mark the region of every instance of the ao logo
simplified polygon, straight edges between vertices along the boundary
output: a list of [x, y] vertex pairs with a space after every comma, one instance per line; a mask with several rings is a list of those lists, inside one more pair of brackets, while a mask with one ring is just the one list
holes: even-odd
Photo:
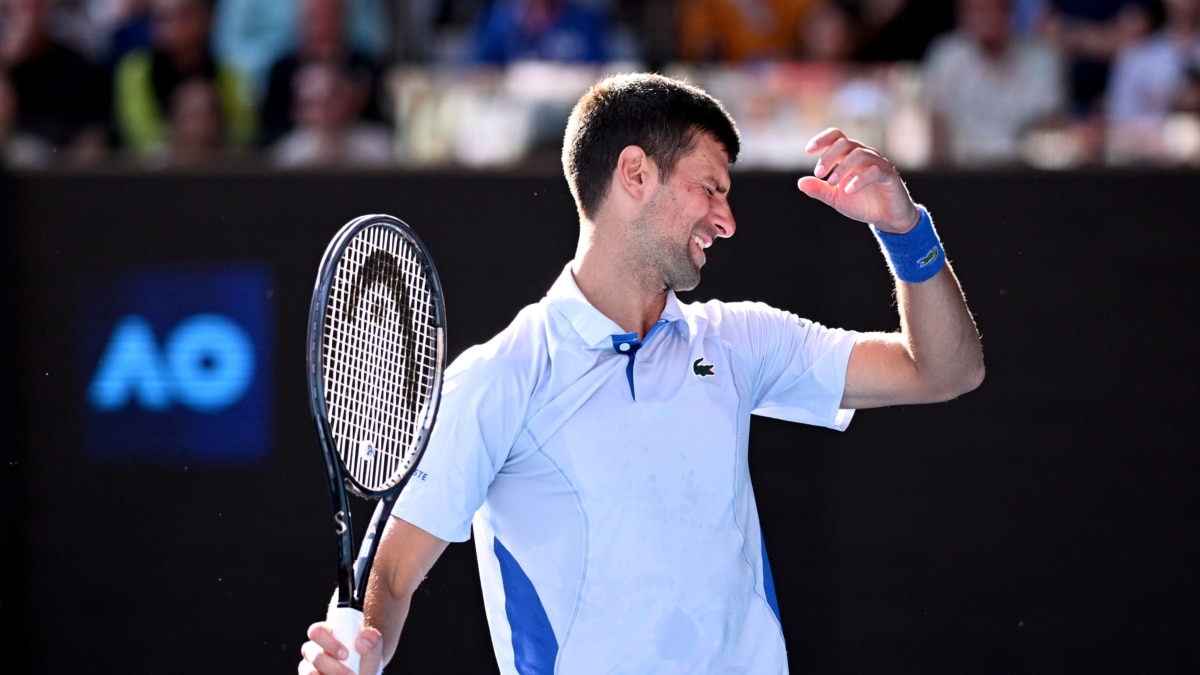
[[251, 338], [241, 326], [225, 315], [209, 313], [187, 317], [168, 332], [160, 345], [148, 320], [138, 315], [126, 315], [116, 324], [88, 390], [89, 401], [96, 410], [109, 413], [124, 408], [132, 401], [146, 410], [163, 412], [175, 403], [198, 412], [212, 413], [220, 411], [238, 402], [254, 380], [255, 354]]

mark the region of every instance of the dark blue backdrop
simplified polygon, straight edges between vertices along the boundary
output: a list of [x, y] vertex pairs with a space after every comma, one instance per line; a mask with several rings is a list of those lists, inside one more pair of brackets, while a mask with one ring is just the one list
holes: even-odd
[[[341, 224], [360, 213], [389, 212], [413, 224], [434, 254], [445, 285], [452, 352], [491, 336], [524, 304], [540, 297], [573, 252], [576, 214], [558, 175], [392, 174], [357, 175], [64, 174], [0, 177], [5, 299], [17, 312], [2, 332], [5, 416], [3, 642], [7, 672], [71, 673], [94, 668], [144, 673], [293, 672], [303, 634], [332, 592], [334, 554], [320, 458], [307, 409], [303, 369], [305, 316], [318, 261], [328, 239]], [[1200, 476], [1196, 340], [1199, 174], [1179, 172], [911, 174], [909, 188], [932, 210], [983, 332], [990, 374], [982, 389], [950, 404], [862, 412], [844, 434], [761, 420], [753, 429], [752, 465], [794, 673], [1198, 672], [1200, 657], [1191, 645], [1200, 630]], [[890, 282], [870, 235], [796, 192], [794, 175], [738, 174], [732, 196], [740, 231], [711, 250], [703, 284], [691, 298], [760, 299], [828, 324], [869, 330], [894, 327]], [[177, 366], [201, 379], [236, 370], [239, 340], [171, 343], [174, 327], [199, 312], [228, 316], [253, 349], [254, 369], [246, 388], [212, 380], [252, 412], [237, 427], [213, 426], [178, 400], [179, 382], [167, 413], [132, 402], [115, 418], [87, 406], [98, 354], [120, 317], [147, 310], [159, 359], [181, 352]], [[493, 668], [470, 546], [452, 546], [419, 593], [400, 654], [416, 673], [487, 672]], [[189, 451], [197, 424], [227, 456]], [[250, 270], [248, 283], [226, 286], [229, 270]], [[171, 279], [187, 281], [179, 295], [166, 295]]]

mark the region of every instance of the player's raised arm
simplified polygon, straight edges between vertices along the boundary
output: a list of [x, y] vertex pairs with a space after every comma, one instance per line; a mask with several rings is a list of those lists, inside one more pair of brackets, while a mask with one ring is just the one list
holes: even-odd
[[895, 277], [901, 330], [894, 333], [864, 333], [859, 339], [850, 357], [842, 406], [849, 409], [948, 400], [976, 388], [983, 380], [984, 368], [980, 338], [959, 283], [947, 260], [927, 210], [914, 204], [898, 172], [878, 151], [846, 137], [842, 131], [830, 128], [810, 141], [807, 150], [820, 156], [813, 175], [800, 178], [799, 187], [804, 193], [827, 204], [847, 217], [872, 225]]

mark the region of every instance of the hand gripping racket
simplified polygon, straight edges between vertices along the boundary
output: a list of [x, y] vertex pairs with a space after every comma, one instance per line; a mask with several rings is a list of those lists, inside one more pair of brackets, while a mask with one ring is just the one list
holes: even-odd
[[[351, 654], [344, 663], [357, 673], [360, 657], [354, 646], [361, 624], [365, 590], [378, 544], [377, 534], [426, 447], [439, 404], [446, 346], [443, 296], [436, 271], [424, 245], [406, 224], [388, 215], [366, 215], [348, 222], [333, 238], [322, 259], [311, 302], [308, 330], [307, 370], [311, 409], [323, 453], [334, 514], [333, 523], [338, 545], [338, 585], [327, 619], [334, 627], [334, 634]], [[354, 535], [347, 492], [379, 502], [356, 559], [353, 555]]]

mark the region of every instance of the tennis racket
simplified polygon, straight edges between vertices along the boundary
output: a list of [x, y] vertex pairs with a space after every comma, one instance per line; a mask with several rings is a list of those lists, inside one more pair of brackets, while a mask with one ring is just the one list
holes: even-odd
[[[405, 223], [388, 215], [365, 215], [346, 223], [331, 241], [320, 264], [309, 314], [307, 364], [310, 404], [327, 471], [338, 557], [338, 585], [327, 616], [337, 638], [351, 653], [344, 663], [357, 673], [360, 657], [354, 646], [361, 624], [366, 584], [377, 548], [379, 530], [425, 449], [435, 419], [440, 397], [446, 346], [443, 297], [438, 276], [425, 246]], [[348, 493], [379, 502], [356, 556]]]

